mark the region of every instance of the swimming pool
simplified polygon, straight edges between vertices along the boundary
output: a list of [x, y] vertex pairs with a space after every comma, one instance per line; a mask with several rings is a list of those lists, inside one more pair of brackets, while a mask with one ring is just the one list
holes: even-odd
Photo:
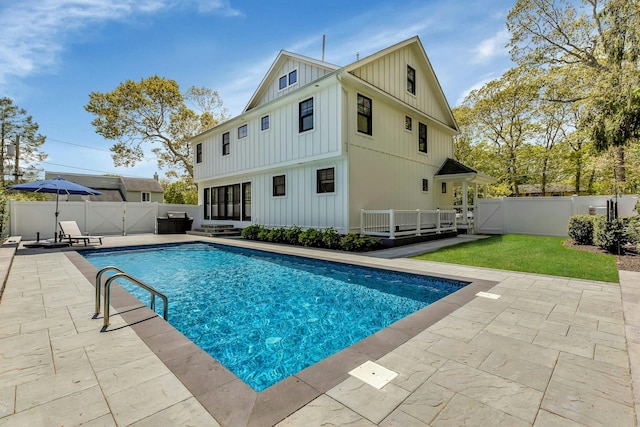
[[[205, 243], [188, 243], [178, 245], [82, 251], [82, 255], [98, 268], [114, 265], [143, 280], [167, 295], [169, 299], [169, 322], [256, 391], [260, 391], [293, 374], [347, 347], [466, 285], [465, 282], [322, 261]], [[122, 286], [147, 303], [148, 293], [123, 282]]]

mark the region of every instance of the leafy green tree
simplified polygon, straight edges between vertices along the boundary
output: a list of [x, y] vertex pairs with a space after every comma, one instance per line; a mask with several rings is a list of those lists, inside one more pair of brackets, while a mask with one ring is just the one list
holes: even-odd
[[612, 146], [616, 147], [617, 165], [615, 172], [616, 180], [625, 181], [625, 147], [638, 140], [640, 133], [640, 100], [636, 91], [640, 84], [640, 2], [636, 0], [583, 0], [579, 3], [565, 0], [517, 0], [507, 19], [507, 26], [512, 36], [510, 43], [512, 58], [522, 66], [544, 70], [547, 74], [563, 81], [566, 91], [562, 96], [549, 98], [549, 102], [573, 104], [582, 110], [582, 118], [579, 127], [584, 130], [596, 147], [603, 151]]
[[38, 133], [39, 126], [27, 112], [23, 109], [14, 104], [12, 99], [5, 97], [0, 98], [0, 178], [3, 189], [7, 183], [7, 176], [15, 174], [15, 155], [10, 155], [7, 151], [7, 144], [15, 144], [19, 135], [19, 174], [26, 178], [30, 178], [34, 177], [38, 171], [34, 164], [45, 160], [47, 155], [39, 150], [44, 143], [46, 137]]
[[[144, 158], [144, 144], [153, 145], [152, 152], [156, 155], [159, 168], [167, 169], [167, 176], [178, 177], [189, 181], [193, 180], [192, 148], [187, 139], [212, 127], [226, 119], [226, 112], [217, 92], [207, 88], [192, 87], [183, 94], [175, 81], [157, 76], [153, 76], [137, 82], [128, 80], [120, 84], [115, 90], [106, 93], [92, 92], [85, 110], [97, 116], [92, 122], [97, 133], [108, 139], [118, 141], [110, 148], [115, 166], [133, 166]], [[197, 112], [186, 105], [194, 106]]]
[[163, 181], [162, 185], [164, 189], [164, 202], [168, 204], [185, 204], [198, 205], [198, 197], [197, 186], [191, 183], [184, 181], [169, 182]]
[[[492, 175], [508, 187], [513, 194], [519, 194], [518, 186], [526, 181], [528, 164], [521, 157], [524, 148], [533, 138], [536, 126], [532, 119], [533, 113], [532, 105], [537, 98], [539, 89], [535, 80], [520, 67], [509, 71], [499, 79], [489, 82], [479, 89], [472, 91], [463, 102], [463, 106], [469, 117], [463, 119], [474, 124], [467, 127], [465, 137], [469, 138], [478, 144], [485, 144], [491, 148], [494, 164], [497, 168], [498, 175]], [[491, 170], [484, 169], [485, 172], [491, 174]]]

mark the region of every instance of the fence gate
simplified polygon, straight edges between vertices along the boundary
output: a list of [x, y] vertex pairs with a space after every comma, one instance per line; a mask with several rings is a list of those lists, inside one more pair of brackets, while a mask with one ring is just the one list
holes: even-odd
[[485, 233], [490, 234], [501, 234], [504, 230], [504, 208], [502, 203], [502, 199], [476, 199], [475, 225], [475, 232], [479, 234]]

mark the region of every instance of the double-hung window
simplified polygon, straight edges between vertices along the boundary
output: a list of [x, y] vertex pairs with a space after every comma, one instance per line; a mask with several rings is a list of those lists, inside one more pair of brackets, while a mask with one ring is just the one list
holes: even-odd
[[331, 193], [335, 192], [335, 172], [334, 168], [318, 169], [317, 172], [317, 193]]
[[407, 66], [407, 91], [412, 94], [415, 95], [416, 91], [416, 76], [415, 69], [408, 65]]
[[230, 153], [230, 134], [231, 133], [227, 132], [222, 135], [222, 155], [229, 155]]
[[261, 117], [261, 130], [264, 131], [269, 129], [270, 125], [270, 116], [268, 115]]
[[357, 131], [368, 135], [372, 135], [372, 100], [362, 95], [358, 94], [357, 97], [357, 127]]
[[285, 196], [286, 192], [286, 179], [285, 175], [279, 175], [273, 177], [273, 196], [276, 197], [281, 196]]
[[313, 97], [299, 103], [299, 132], [301, 133], [313, 129], [313, 112], [314, 108], [313, 103]]
[[428, 149], [427, 142], [427, 125], [419, 122], [418, 148], [420, 152], [427, 153]]
[[429, 190], [429, 180], [427, 179], [422, 179], [422, 191], [424, 192], [428, 192]]

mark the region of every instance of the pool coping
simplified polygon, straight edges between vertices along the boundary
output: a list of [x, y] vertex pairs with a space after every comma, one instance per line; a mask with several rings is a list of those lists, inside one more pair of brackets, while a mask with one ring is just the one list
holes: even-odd
[[[368, 360], [377, 360], [475, 298], [477, 293], [491, 289], [497, 282], [449, 275], [437, 274], [438, 277], [469, 282], [465, 287], [408, 316], [343, 350], [277, 383], [261, 392], [255, 391], [172, 326], [115, 283], [111, 291], [111, 305], [133, 330], [221, 425], [274, 425], [348, 378], [348, 372]], [[363, 257], [340, 260], [322, 250], [291, 253], [299, 248], [284, 247], [280, 245], [257, 246], [239, 241], [222, 242], [205, 239], [189, 241], [247, 248], [328, 261], [430, 276], [434, 274], [407, 268], [382, 266], [373, 259], [369, 262]], [[80, 248], [62, 250], [67, 257], [93, 285], [98, 270], [75, 250]], [[158, 246], [157, 243], [139, 246]]]

